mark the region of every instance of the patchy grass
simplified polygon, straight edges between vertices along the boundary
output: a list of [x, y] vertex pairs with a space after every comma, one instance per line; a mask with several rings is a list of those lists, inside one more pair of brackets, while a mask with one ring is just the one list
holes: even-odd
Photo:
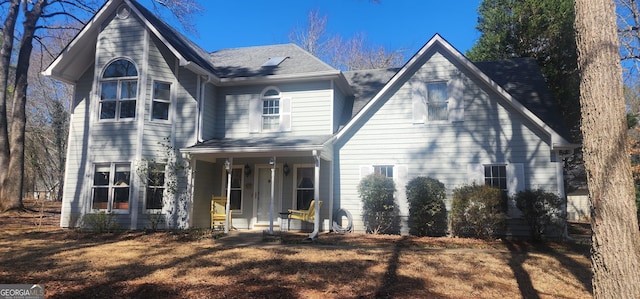
[[[423, 238], [324, 233], [314, 243], [302, 243], [305, 234], [284, 234], [280, 240], [258, 241], [254, 245], [238, 247], [221, 241], [230, 238], [214, 239], [214, 235], [198, 233], [194, 239], [189, 232], [129, 232], [97, 235], [53, 228], [39, 230], [27, 220], [22, 227], [16, 226], [17, 216], [8, 224], [4, 215], [0, 215], [2, 233], [0, 237], [0, 275], [3, 283], [44, 283], [47, 298], [110, 298], [114, 297], [189, 298], [371, 298], [379, 297], [408, 298], [585, 298], [591, 296], [591, 274], [589, 261], [584, 247], [574, 247], [563, 244], [530, 244], [525, 242], [489, 241], [449, 238]], [[24, 219], [31, 219], [26, 212]]]

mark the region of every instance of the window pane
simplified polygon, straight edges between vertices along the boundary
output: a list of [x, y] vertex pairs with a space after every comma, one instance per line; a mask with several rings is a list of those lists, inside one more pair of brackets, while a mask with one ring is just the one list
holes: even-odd
[[106, 69], [103, 77], [106, 78], [137, 76], [137, 71], [134, 65], [127, 60], [121, 59], [111, 63]]
[[278, 130], [279, 128], [279, 116], [263, 116], [263, 127], [262, 125], [263, 130], [272, 131]]
[[152, 108], [152, 117], [153, 119], [157, 119], [168, 120], [169, 110], [170, 104], [166, 102], [161, 102], [153, 101]]
[[315, 173], [314, 168], [308, 167], [303, 168], [297, 168], [296, 179], [297, 179], [296, 186], [296, 208], [300, 209], [304, 209], [308, 208], [310, 203], [314, 196], [314, 183]]
[[170, 84], [159, 82], [154, 82], [154, 99], [159, 99], [169, 101], [170, 99]]
[[162, 209], [163, 199], [163, 194], [164, 188], [158, 188], [154, 187], [152, 188], [147, 188], [146, 205], [146, 209]]
[[440, 83], [432, 83], [428, 84], [427, 88], [428, 92], [428, 98], [429, 102], [445, 102], [447, 99], [447, 87], [446, 83], [442, 82]]
[[115, 114], [117, 103], [114, 101], [109, 101], [107, 102], [102, 102], [100, 105], [100, 119], [113, 119], [115, 118]]
[[108, 188], [94, 188], [93, 193], [93, 203], [92, 208], [95, 209], [107, 209], [108, 197]]
[[276, 90], [272, 89], [269, 90], [264, 93], [265, 98], [266, 97], [271, 96], [278, 96], [279, 94], [280, 93]]
[[116, 167], [115, 174], [115, 178], [114, 185], [117, 186], [129, 186], [130, 182], [130, 167], [127, 165], [117, 165]]
[[443, 82], [438, 83], [431, 83], [427, 85], [428, 99], [428, 120], [432, 121], [435, 120], [448, 120], [448, 112], [446, 100], [447, 100], [447, 85]]
[[238, 168], [234, 168], [233, 170], [232, 168], [231, 183], [231, 188], [241, 188], [242, 178], [242, 169]]
[[164, 172], [157, 172], [153, 171], [155, 172], [150, 172], [148, 176], [148, 183], [147, 181], [148, 186], [159, 187], [163, 187], [164, 185], [164, 181], [165, 177]]
[[297, 209], [307, 209], [309, 206], [312, 199], [313, 201], [314, 191], [314, 190], [298, 190], [297, 193]]
[[113, 209], [128, 209], [129, 196], [129, 192], [130, 188], [129, 187], [125, 187], [123, 188], [114, 188], [114, 194]]
[[314, 168], [297, 168], [297, 188], [314, 188]]
[[427, 104], [428, 110], [428, 119], [429, 121], [440, 120], [447, 120], [448, 118], [448, 111], [446, 102], [442, 102], [432, 103], [431, 102]]
[[135, 99], [137, 95], [137, 82], [135, 81], [123, 81], [121, 85], [121, 90], [120, 99]]
[[136, 101], [123, 101], [121, 102], [120, 111], [120, 118], [131, 118], [135, 117], [136, 103]]
[[97, 166], [95, 167], [94, 180], [94, 186], [108, 186], [109, 184], [110, 168], [109, 166]]
[[233, 210], [239, 210], [242, 208], [241, 205], [241, 197], [242, 193], [241, 190], [233, 190], [231, 191], [230, 204], [230, 209]]
[[117, 97], [117, 83], [118, 82], [115, 81], [111, 82], [103, 82], [101, 88], [101, 100], [115, 100]]

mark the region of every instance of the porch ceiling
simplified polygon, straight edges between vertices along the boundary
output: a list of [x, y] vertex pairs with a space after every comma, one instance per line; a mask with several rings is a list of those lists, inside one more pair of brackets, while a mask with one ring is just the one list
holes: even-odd
[[214, 160], [218, 158], [239, 157], [258, 157], [273, 156], [280, 157], [285, 156], [290, 157], [313, 156], [315, 150], [323, 160], [332, 160], [332, 136], [330, 135], [308, 137], [300, 136], [282, 137], [278, 136], [249, 138], [233, 138], [211, 139], [187, 148], [181, 149], [181, 152], [193, 155], [195, 159], [208, 160]]

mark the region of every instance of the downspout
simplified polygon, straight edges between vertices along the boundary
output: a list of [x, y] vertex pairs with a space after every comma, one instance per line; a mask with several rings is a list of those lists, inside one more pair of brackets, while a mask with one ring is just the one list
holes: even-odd
[[276, 161], [276, 157], [274, 156], [270, 162], [271, 166], [271, 190], [270, 197], [269, 216], [270, 221], [269, 224], [269, 235], [273, 235], [274, 217], [273, 219], [274, 213], [274, 208], [275, 186], [275, 177]]
[[196, 131], [196, 143], [202, 142], [202, 116], [204, 108], [203, 107], [204, 103], [203, 99], [204, 97], [204, 84], [201, 76], [197, 76], [197, 87], [198, 85], [197, 94], [197, 107], [198, 107], [195, 127]]
[[565, 240], [569, 239], [568, 228], [566, 217], [568, 213], [568, 199], [565, 192], [564, 168], [567, 158], [573, 154], [571, 150], [571, 154], [563, 154], [561, 150], [557, 150], [555, 153], [557, 156], [558, 161], [557, 166], [557, 175], [558, 195], [563, 199], [562, 210], [565, 216], [565, 219], [563, 227], [562, 238]]
[[226, 203], [225, 210], [225, 214], [224, 233], [227, 234], [229, 233], [229, 220], [231, 216], [230, 207], [231, 184], [233, 165], [233, 158], [231, 157], [225, 161], [225, 168], [227, 172]]
[[320, 220], [320, 203], [319, 205], [320, 199], [319, 190], [320, 184], [319, 186], [320, 178], [320, 159], [319, 154], [317, 150], [313, 150], [313, 154], [315, 163], [314, 174], [314, 202], [315, 206], [314, 213], [314, 230], [310, 234], [308, 238], [312, 239], [316, 238], [319, 232]]

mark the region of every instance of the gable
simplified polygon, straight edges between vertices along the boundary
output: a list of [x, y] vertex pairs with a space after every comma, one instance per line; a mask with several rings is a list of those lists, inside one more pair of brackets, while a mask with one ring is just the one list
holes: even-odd
[[535, 126], [550, 137], [552, 146], [558, 148], [575, 148], [576, 146], [572, 144], [561, 134], [556, 131], [548, 124], [522, 104], [499, 84], [493, 80], [467, 59], [440, 36], [437, 34], [430, 40], [378, 91], [371, 100], [366, 103], [361, 110], [357, 112], [354, 116], [337, 135], [337, 139], [344, 138], [343, 136], [352, 134], [351, 130], [357, 130], [358, 125], [371, 115], [371, 110], [375, 110], [384, 101], [399, 89], [402, 85], [411, 80], [417, 69], [423, 66], [434, 53], [439, 52], [450, 59], [452, 63], [456, 64], [460, 71], [467, 72], [472, 79], [487, 87], [498, 95], [498, 99], [504, 104], [513, 108], [513, 112], [519, 114], [527, 119]]

